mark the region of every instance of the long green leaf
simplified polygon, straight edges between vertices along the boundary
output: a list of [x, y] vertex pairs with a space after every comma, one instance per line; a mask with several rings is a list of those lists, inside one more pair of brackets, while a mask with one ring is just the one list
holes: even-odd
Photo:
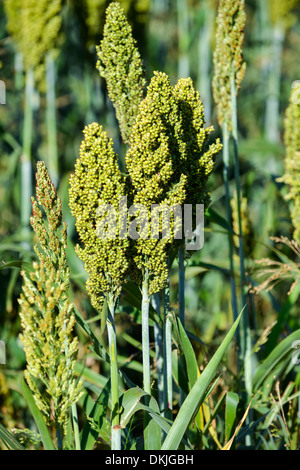
[[9, 450], [25, 450], [25, 449], [17, 440], [13, 434], [9, 431], [0, 423], [0, 439], [5, 445]]
[[4, 270], [3, 269], [16, 267], [22, 269], [30, 269], [31, 267], [30, 263], [22, 261], [14, 261], [6, 262], [8, 263], [2, 261], [2, 265], [0, 266], [0, 270]]
[[191, 420], [201, 405], [205, 396], [205, 393], [207, 388], [213, 379], [217, 371], [219, 365], [233, 337], [239, 323], [242, 312], [236, 320], [230, 330], [214, 355], [200, 376], [183, 403], [173, 424], [162, 446], [162, 450], [177, 450], [178, 447]]
[[[280, 342], [268, 356], [263, 363], [259, 365], [253, 378], [253, 390], [256, 391], [261, 388], [264, 383], [268, 382], [274, 382], [274, 377], [273, 376], [277, 377], [287, 366], [291, 359], [291, 357], [295, 350], [293, 347], [293, 341], [300, 341], [300, 328]], [[267, 384], [270, 386], [270, 383]]]
[[51, 438], [48, 428], [41, 413], [36, 404], [33, 396], [30, 390], [26, 384], [23, 378], [21, 382], [21, 387], [23, 395], [29, 408], [34, 419], [41, 437], [45, 450], [56, 450]]
[[233, 426], [235, 422], [236, 418], [236, 414], [237, 408], [239, 401], [239, 397], [236, 393], [228, 391], [226, 395], [225, 421], [225, 440], [226, 442], [230, 439]]
[[[110, 423], [107, 417], [107, 410], [109, 405], [110, 391], [110, 381], [108, 381], [96, 402], [87, 394], [81, 399], [82, 406], [88, 418], [83, 427], [81, 434], [81, 450], [92, 450], [93, 447], [99, 435], [109, 443], [110, 439]], [[94, 426], [91, 424], [93, 420]]]

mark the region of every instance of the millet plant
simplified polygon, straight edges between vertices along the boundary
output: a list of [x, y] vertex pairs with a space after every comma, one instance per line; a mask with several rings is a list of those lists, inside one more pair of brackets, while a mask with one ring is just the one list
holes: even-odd
[[[1, 404], [9, 386], [18, 397], [18, 406], [25, 408], [24, 421], [14, 429], [9, 418], [0, 427], [0, 444], [10, 449], [85, 450], [154, 450], [250, 449], [273, 448], [279, 433], [279, 446], [295, 449], [299, 447], [299, 368], [295, 362], [295, 351], [300, 339], [297, 318], [297, 303], [299, 296], [299, 137], [296, 124], [299, 120], [299, 84], [295, 81], [285, 119], [285, 169], [280, 179], [273, 179], [287, 197], [284, 202], [291, 210], [294, 240], [274, 235], [275, 247], [264, 244], [264, 250], [272, 249], [278, 259], [254, 259], [251, 249], [253, 225], [251, 204], [248, 198], [251, 175], [242, 173], [239, 131], [245, 122], [237, 112], [238, 95], [247, 78], [243, 51], [245, 36], [247, 2], [243, 0], [203, 2], [177, 1], [175, 17], [178, 51], [175, 76], [141, 57], [131, 20], [136, 13], [154, 11], [157, 26], [172, 2], [146, 0], [114, 2], [84, 0], [80, 2], [16, 1], [4, 0], [7, 28], [17, 48], [16, 84], [23, 91], [22, 126], [21, 144], [4, 135], [20, 159], [20, 225], [27, 230], [8, 239], [10, 249], [20, 236], [19, 260], [0, 265], [0, 270], [21, 267], [17, 312], [20, 334], [14, 345], [23, 361], [19, 372], [14, 365], [7, 382], [0, 369], [0, 418], [10, 403]], [[276, 324], [256, 325], [255, 311], [261, 308], [265, 320], [266, 297], [277, 310]], [[279, 2], [267, 1], [271, 23], [281, 27]], [[286, 301], [270, 294], [279, 281], [289, 281]], [[59, 51], [76, 56], [75, 68], [82, 80], [72, 80], [71, 61], [59, 58]], [[34, 153], [39, 145], [39, 125], [44, 117], [46, 147], [39, 148], [34, 166]], [[208, 240], [201, 252], [192, 242], [203, 229]], [[77, 66], [81, 53], [92, 59], [91, 68]], [[190, 57], [196, 42], [201, 61], [197, 66]], [[72, 30], [72, 44], [62, 42], [64, 28]], [[70, 122], [76, 119], [83, 134], [70, 132]], [[58, 69], [67, 74], [67, 85], [56, 80]], [[79, 23], [84, 30], [85, 45], [75, 35]], [[76, 112], [68, 91], [78, 89]], [[287, 2], [284, 15], [288, 15], [298, 2]], [[197, 68], [199, 76], [196, 87], [192, 78]], [[210, 185], [220, 181], [220, 187], [211, 192]], [[202, 259], [203, 251], [212, 255], [209, 261]], [[197, 300], [196, 314], [192, 314], [192, 301]], [[62, 179], [59, 175], [65, 164], [68, 170]], [[34, 194], [32, 167], [35, 171], [36, 185]], [[266, 2], [258, 2], [261, 15]], [[188, 11], [192, 3], [196, 18]], [[184, 218], [187, 207], [192, 219]], [[265, 114], [273, 107], [270, 99]], [[217, 125], [211, 126], [215, 112]], [[57, 88], [63, 96], [56, 99]]]

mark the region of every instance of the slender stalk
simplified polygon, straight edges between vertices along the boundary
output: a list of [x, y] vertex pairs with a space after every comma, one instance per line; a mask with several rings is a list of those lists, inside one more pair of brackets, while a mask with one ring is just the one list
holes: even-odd
[[[156, 323], [154, 323], [154, 339], [155, 343], [156, 363], [157, 380], [158, 398], [158, 402], [161, 411], [163, 408], [163, 390], [164, 386], [163, 381], [163, 335], [162, 328]], [[152, 305], [155, 309], [158, 315], [160, 315], [160, 293], [155, 293], [152, 297], [151, 301]]]
[[[146, 405], [149, 405], [151, 392], [150, 360], [150, 352], [149, 329], [149, 310], [150, 306], [149, 285], [149, 277], [148, 270], [146, 267], [144, 274], [142, 286], [142, 351], [143, 373], [143, 387], [145, 391], [148, 395], [145, 400]], [[149, 430], [148, 425], [150, 420], [148, 412], [144, 412], [144, 449], [149, 451], [149, 436], [148, 434]]]
[[111, 397], [112, 408], [111, 419], [111, 450], [121, 450], [121, 431], [119, 415], [119, 395], [118, 376], [117, 353], [117, 347], [115, 326], [114, 315], [115, 309], [115, 305], [114, 301], [111, 297], [108, 301], [109, 312], [107, 318], [107, 325], [109, 346], [110, 362]]
[[[243, 361], [244, 371], [244, 376], [247, 404], [251, 396], [252, 388], [251, 357], [252, 346], [251, 343], [251, 335], [248, 304], [246, 283], [245, 264], [244, 241], [242, 227], [241, 204], [240, 171], [239, 164], [238, 141], [237, 108], [235, 82], [234, 73], [231, 74], [231, 98], [232, 120], [232, 134], [234, 150], [234, 158], [235, 178], [237, 198], [237, 206], [239, 233], [239, 251], [240, 273], [241, 295], [242, 308], [244, 309], [243, 314], [240, 339], [241, 357]], [[246, 418], [246, 423], [250, 425], [252, 412], [251, 409]], [[251, 446], [251, 435], [246, 435], [246, 445]]]
[[151, 396], [151, 389], [150, 366], [150, 357], [149, 350], [150, 346], [149, 337], [149, 310], [150, 306], [149, 285], [149, 276], [147, 268], [144, 275], [142, 287], [142, 335], [143, 357], [143, 386], [145, 391]]
[[58, 425], [56, 428], [57, 447], [58, 450], [62, 450], [63, 449], [63, 445], [62, 432], [61, 427]]
[[31, 214], [32, 178], [32, 170], [31, 153], [33, 130], [33, 102], [34, 84], [33, 71], [29, 69], [26, 74], [25, 97], [25, 103], [23, 127], [23, 150], [21, 160], [21, 207], [20, 205], [21, 213], [21, 224], [24, 231], [25, 239], [26, 241], [28, 239], [29, 227], [29, 222]]
[[249, 320], [249, 313], [247, 297], [245, 266], [244, 239], [242, 229], [241, 202], [240, 176], [238, 146], [237, 113], [236, 93], [234, 75], [231, 75], [231, 90], [232, 112], [232, 133], [234, 148], [234, 158], [235, 178], [237, 197], [237, 207], [239, 231], [239, 251], [240, 273], [241, 295], [242, 308], [244, 308], [242, 327], [242, 335], [240, 339], [241, 343], [241, 356], [243, 359], [244, 364], [245, 384], [248, 395], [250, 396], [251, 392], [251, 373], [249, 357], [251, 353], [251, 334]]
[[172, 411], [171, 408], [172, 404], [172, 381], [170, 380], [170, 376], [172, 380], [172, 365], [170, 353], [171, 344], [170, 329], [170, 292], [169, 279], [168, 283], [164, 290], [164, 314], [163, 337], [163, 367], [164, 389], [164, 416], [170, 419]]
[[[225, 188], [225, 195], [226, 215], [228, 223], [231, 225], [231, 215], [230, 198], [229, 175], [229, 164], [230, 160], [229, 143], [230, 136], [227, 124], [228, 123], [224, 122], [223, 127], [223, 173]], [[233, 247], [233, 238], [232, 233], [228, 232], [229, 259], [230, 263], [230, 278], [231, 296], [231, 300], [233, 316], [234, 320], [236, 320], [238, 315], [238, 310], [236, 292], [236, 286], [234, 272]]]
[[81, 450], [80, 439], [79, 429], [78, 416], [76, 403], [73, 403], [71, 409], [72, 414], [73, 430], [74, 430], [75, 446], [76, 450]]
[[265, 130], [266, 138], [271, 142], [276, 143], [280, 141], [280, 95], [281, 79], [282, 57], [282, 53], [285, 34], [284, 28], [280, 24], [276, 24], [272, 31], [271, 44], [272, 50], [270, 56], [272, 59], [270, 66], [268, 81], [268, 95], [266, 103], [265, 126]]
[[198, 89], [204, 105], [204, 113], [206, 118], [206, 122], [211, 122], [211, 80], [210, 76], [211, 56], [212, 55], [211, 50], [212, 35], [215, 17], [214, 9], [211, 6], [210, 0], [206, 0], [201, 8], [201, 13], [203, 17], [201, 28], [199, 28], [198, 47]]
[[56, 111], [56, 104], [55, 81], [55, 68], [54, 59], [51, 52], [47, 54], [46, 61], [47, 92], [46, 93], [46, 121], [48, 141], [48, 154], [47, 165], [52, 180], [55, 186], [57, 186], [58, 180], [59, 169], [58, 168], [58, 157], [57, 134]]
[[172, 417], [173, 403], [173, 392], [172, 369], [172, 324], [171, 319], [172, 313], [170, 312], [166, 314], [165, 325], [165, 333], [166, 355], [166, 368], [167, 390], [166, 396], [167, 400], [167, 410], [168, 410], [167, 414], [170, 419]]
[[178, 254], [179, 264], [178, 262], [179, 272], [178, 297], [179, 301], [179, 318], [183, 326], [185, 326], [185, 268], [184, 261], [185, 249], [184, 245], [180, 245]]
[[177, 9], [178, 31], [178, 47], [179, 51], [178, 66], [178, 77], [188, 77], [190, 74], [190, 66], [188, 50], [189, 46], [189, 36], [188, 7], [187, 0], [177, 0]]
[[[185, 266], [184, 262], [185, 250], [185, 246], [184, 244], [179, 247], [178, 258], [179, 280], [178, 289], [179, 311], [179, 318], [184, 328], [185, 328]], [[180, 389], [180, 405], [184, 400], [185, 395], [182, 389]]]

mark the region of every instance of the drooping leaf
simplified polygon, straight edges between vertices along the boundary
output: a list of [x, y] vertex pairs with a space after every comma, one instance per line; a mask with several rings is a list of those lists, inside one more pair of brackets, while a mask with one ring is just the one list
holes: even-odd
[[189, 393], [179, 410], [178, 414], [162, 446], [162, 450], [176, 450], [178, 447], [191, 420], [201, 405], [206, 394], [206, 391], [214, 377], [217, 371], [219, 365], [233, 337], [242, 315], [240, 314], [223, 341]]

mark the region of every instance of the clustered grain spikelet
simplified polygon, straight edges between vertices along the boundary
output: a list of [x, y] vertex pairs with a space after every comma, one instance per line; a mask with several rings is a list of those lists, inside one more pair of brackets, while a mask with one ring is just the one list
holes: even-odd
[[[75, 375], [74, 369], [77, 357], [78, 347], [78, 339], [73, 333], [75, 322], [73, 306], [68, 297], [69, 277], [69, 271], [66, 258], [67, 236], [65, 223], [60, 231], [62, 220], [62, 204], [51, 181], [44, 163], [38, 161], [37, 168], [37, 175], [36, 200], [32, 198], [33, 212], [31, 223], [40, 245], [34, 247], [39, 261], [33, 262], [33, 270], [28, 273], [22, 272], [24, 283], [19, 300], [22, 331], [21, 338], [24, 348], [27, 364], [25, 375], [28, 384], [32, 391], [38, 407], [42, 412], [49, 424], [60, 424], [65, 428], [67, 424], [69, 409], [72, 404], [78, 400], [81, 390], [81, 384]], [[47, 216], [45, 221], [41, 207]]]
[[296, 82], [290, 96], [290, 102], [287, 108], [284, 123], [285, 128], [284, 135], [284, 141], [286, 149], [285, 162], [285, 174], [278, 180], [288, 185], [289, 189], [287, 197], [292, 203], [291, 214], [292, 221], [294, 228], [294, 238], [300, 245], [300, 83]]
[[106, 10], [106, 20], [103, 32], [103, 39], [97, 49], [98, 60], [97, 67], [101, 76], [105, 79], [109, 96], [116, 110], [116, 114], [119, 124], [121, 135], [125, 143], [128, 143], [131, 130], [136, 118], [140, 101], [142, 100], [146, 83], [141, 58], [134, 39], [132, 35], [132, 29], [128, 22], [124, 12], [118, 2], [112, 2]]
[[[75, 218], [77, 231], [83, 247], [77, 246], [76, 250], [79, 257], [84, 263], [89, 276], [87, 283], [87, 290], [90, 296], [93, 306], [97, 309], [101, 308], [105, 297], [112, 294], [116, 302], [121, 290], [122, 285], [128, 270], [127, 252], [129, 244], [128, 239], [108, 236], [107, 237], [99, 236], [98, 228], [106, 217], [113, 217], [112, 221], [108, 221], [108, 229], [115, 223], [115, 235], [119, 234], [119, 208], [120, 198], [126, 195], [126, 180], [119, 170], [118, 158], [113, 149], [113, 143], [101, 126], [95, 122], [84, 128], [84, 139], [80, 148], [80, 156], [75, 165], [75, 172], [70, 179], [70, 206], [72, 214]], [[100, 213], [98, 208], [110, 204], [111, 208], [110, 213]]]
[[246, 66], [242, 54], [242, 48], [244, 40], [244, 27], [246, 19], [245, 10], [245, 0], [220, 0], [217, 19], [216, 44], [213, 58], [214, 66], [214, 74], [212, 84], [214, 99], [217, 106], [217, 110], [218, 120], [220, 125], [227, 124], [229, 131], [232, 127], [231, 116], [231, 77], [234, 77], [235, 87], [237, 92], [244, 77]]
[[[209, 196], [206, 187], [207, 180], [214, 167], [214, 156], [222, 148], [219, 138], [209, 145], [209, 138], [213, 128], [204, 128], [203, 104], [190, 78], [179, 80], [175, 87], [171, 86], [170, 79], [165, 73], [155, 72], [146, 91], [141, 61], [126, 16], [118, 3], [113, 2], [108, 7], [103, 39], [98, 50], [99, 60], [97, 66], [107, 83], [108, 93], [115, 107], [122, 135], [128, 147], [125, 159], [127, 177], [120, 173], [112, 141], [108, 139], [101, 126], [95, 123], [87, 127], [84, 132], [85, 136], [70, 184], [70, 208], [75, 218], [78, 233], [84, 248], [77, 248], [78, 255], [84, 261], [89, 277], [87, 288], [93, 304], [97, 308], [101, 307], [103, 299], [112, 293], [116, 297], [120, 292], [127, 275], [140, 283], [146, 272], [149, 277], [149, 295], [157, 292], [165, 286], [168, 276], [168, 257], [181, 221], [173, 213], [178, 207], [182, 210], [184, 204], [209, 204]], [[130, 206], [136, 211], [128, 216], [127, 225], [129, 231], [127, 239], [116, 237], [110, 240], [99, 239], [97, 229], [100, 219], [97, 209], [100, 203], [113, 204], [118, 223], [120, 197], [126, 197]], [[130, 231], [133, 225], [138, 238], [132, 237]], [[168, 211], [166, 218], [164, 210]]]
[[[178, 220], [174, 215], [172, 208], [186, 204], [207, 204], [210, 199], [205, 186], [208, 178], [214, 166], [214, 156], [222, 148], [219, 140], [208, 147], [208, 138], [213, 128], [204, 129], [203, 105], [198, 94], [194, 89], [191, 79], [181, 79], [175, 87], [171, 86], [169, 78], [165, 73], [155, 72], [149, 85], [145, 99], [140, 103], [138, 115], [130, 137], [130, 146], [125, 158], [126, 166], [130, 179], [133, 204], [142, 204], [146, 209], [149, 221], [152, 216], [152, 206], [157, 205], [162, 217], [159, 228], [159, 240], [154, 240], [151, 231], [153, 225], [148, 225], [146, 234], [137, 240], [135, 245], [136, 253], [134, 258], [136, 265], [141, 272], [147, 269], [150, 274], [150, 293], [154, 293], [164, 287], [168, 274], [167, 260], [170, 248], [175, 242], [175, 234], [178, 228]], [[170, 220], [169, 235], [162, 237], [163, 229], [168, 229], [164, 224]], [[169, 208], [170, 219], [166, 219], [163, 211], [165, 206]]]

